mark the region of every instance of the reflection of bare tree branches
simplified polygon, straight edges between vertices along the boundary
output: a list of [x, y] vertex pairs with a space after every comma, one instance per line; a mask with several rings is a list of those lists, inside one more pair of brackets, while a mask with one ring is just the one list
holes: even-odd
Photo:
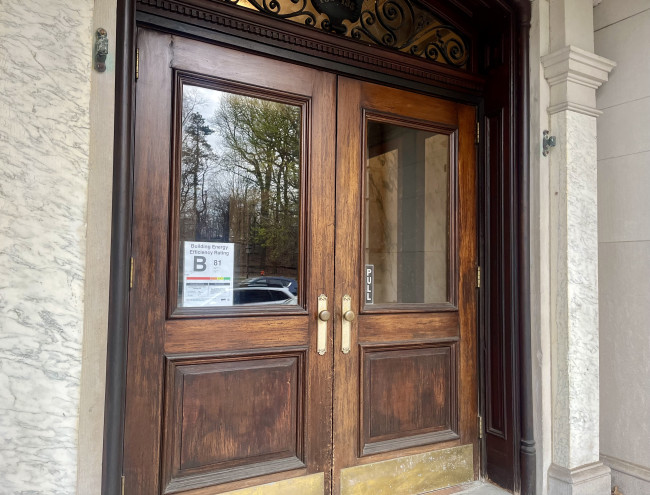
[[210, 120], [222, 137], [227, 162], [244, 183], [254, 188], [260, 196], [247, 241], [251, 240], [261, 247], [262, 267], [268, 263], [275, 267], [288, 264], [296, 267], [297, 259], [300, 141], [300, 110], [296, 107], [269, 101], [234, 95], [227, 95], [222, 98], [221, 105]]
[[207, 103], [207, 98], [198, 91], [198, 88], [189, 86], [185, 86], [183, 89], [183, 103], [181, 113], [181, 125], [183, 129], [186, 124], [187, 120], [192, 113], [198, 112], [200, 113]]
[[[185, 86], [181, 116], [182, 132], [181, 142], [180, 207], [181, 239], [240, 243], [248, 247], [256, 266], [261, 270], [284, 271], [293, 275], [298, 265], [299, 211], [300, 109], [289, 105], [213, 91], [214, 98], [206, 98], [206, 90]], [[218, 107], [212, 116], [208, 117], [206, 108], [214, 107], [217, 102]]]

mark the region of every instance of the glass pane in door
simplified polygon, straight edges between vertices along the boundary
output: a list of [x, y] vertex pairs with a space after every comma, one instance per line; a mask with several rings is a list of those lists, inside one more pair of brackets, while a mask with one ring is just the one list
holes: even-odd
[[449, 259], [450, 135], [381, 121], [368, 120], [366, 132], [365, 187], [365, 264], [364, 268], [365, 304], [416, 303], [445, 303], [449, 301], [448, 288]]
[[203, 307], [261, 305], [297, 305], [299, 265], [301, 150], [301, 108], [297, 106], [195, 86], [184, 86], [181, 117], [180, 174], [177, 178], [179, 234], [178, 279], [178, 307]]

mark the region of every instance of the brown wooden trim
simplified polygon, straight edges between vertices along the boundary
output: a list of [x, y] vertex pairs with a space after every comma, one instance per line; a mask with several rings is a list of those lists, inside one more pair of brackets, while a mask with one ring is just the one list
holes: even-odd
[[517, 23], [517, 57], [516, 86], [518, 106], [516, 127], [519, 146], [518, 155], [520, 163], [517, 187], [519, 197], [518, 222], [517, 274], [519, 325], [519, 347], [513, 350], [518, 357], [519, 381], [519, 393], [516, 403], [519, 407], [520, 421], [520, 440], [519, 451], [520, 469], [519, 474], [521, 495], [533, 495], [536, 491], [536, 447], [534, 433], [532, 365], [533, 366], [530, 307], [530, 205], [529, 188], [530, 178], [529, 174], [530, 166], [529, 156], [531, 151], [529, 145], [530, 125], [529, 76], [529, 35], [531, 16], [531, 3], [527, 0], [513, 0], [516, 9]]
[[128, 269], [130, 254], [133, 133], [135, 29], [135, 6], [133, 0], [117, 0], [115, 79], [115, 94], [113, 176], [112, 234], [111, 243], [110, 275], [105, 400], [101, 491], [103, 495], [118, 495], [121, 491], [121, 477], [122, 473], [126, 380], [126, 360], [128, 329], [129, 283]]

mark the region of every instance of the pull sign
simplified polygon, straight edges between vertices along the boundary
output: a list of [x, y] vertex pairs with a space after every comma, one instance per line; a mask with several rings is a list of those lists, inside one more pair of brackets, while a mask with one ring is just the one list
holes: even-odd
[[367, 264], [365, 267], [365, 304], [374, 304], [374, 265]]

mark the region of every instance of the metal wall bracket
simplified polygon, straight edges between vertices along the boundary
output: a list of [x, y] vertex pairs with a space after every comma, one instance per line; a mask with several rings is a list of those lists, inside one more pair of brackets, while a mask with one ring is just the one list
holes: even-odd
[[550, 148], [556, 146], [556, 138], [555, 136], [551, 136], [549, 131], [544, 129], [543, 134], [543, 150], [542, 152], [543, 156], [547, 156], [550, 152]]
[[95, 65], [95, 69], [99, 72], [104, 72], [106, 68], [105, 62], [108, 54], [109, 48], [109, 44], [106, 30], [102, 28], [98, 28], [96, 32], [96, 38], [94, 50]]

